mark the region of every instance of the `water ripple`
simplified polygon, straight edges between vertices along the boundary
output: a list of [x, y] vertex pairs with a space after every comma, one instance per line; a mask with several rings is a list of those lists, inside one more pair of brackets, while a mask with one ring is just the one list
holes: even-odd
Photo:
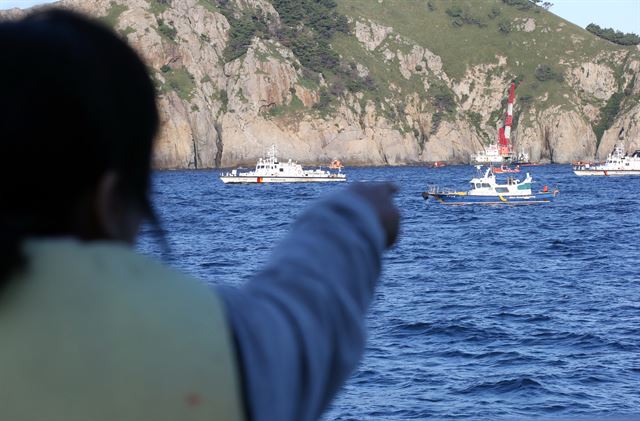
[[[437, 170], [417, 167], [346, 170], [351, 180], [393, 180], [401, 187], [397, 202], [403, 215], [401, 242], [385, 256], [385, 270], [368, 318], [369, 338], [364, 359], [324, 419], [329, 420], [490, 419], [509, 419], [584, 416], [598, 417], [614, 414], [638, 414], [640, 408], [640, 255], [638, 246], [640, 221], [640, 178], [575, 178], [568, 165], [530, 168], [533, 177], [550, 185], [561, 184], [559, 200], [548, 206], [516, 207], [446, 207], [425, 204], [419, 194], [428, 183], [465, 188], [473, 170], [467, 166], [452, 166]], [[296, 215], [326, 191], [342, 188], [334, 185], [281, 185], [223, 186], [215, 171], [158, 172], [154, 178], [154, 196], [171, 251], [164, 253], [149, 229], [143, 233], [139, 248], [209, 283], [240, 284], [267, 261], [270, 251], [287, 232]]]

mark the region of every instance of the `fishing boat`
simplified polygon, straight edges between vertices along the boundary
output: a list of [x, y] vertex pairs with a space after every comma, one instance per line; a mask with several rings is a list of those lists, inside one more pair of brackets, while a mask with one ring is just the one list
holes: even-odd
[[504, 183], [499, 183], [493, 171], [493, 166], [488, 166], [482, 173], [482, 166], [477, 166], [478, 175], [470, 180], [470, 189], [466, 191], [456, 191], [449, 189], [444, 189], [437, 186], [430, 186], [428, 190], [422, 193], [423, 198], [427, 201], [432, 198], [438, 203], [446, 205], [523, 205], [547, 203], [552, 201], [559, 193], [558, 188], [551, 190], [546, 185], [540, 192], [532, 193], [533, 179], [528, 172], [522, 181], [509, 176]]
[[573, 166], [574, 174], [578, 176], [613, 176], [636, 175], [640, 175], [640, 150], [637, 150], [631, 155], [626, 154], [623, 145], [616, 145], [613, 150], [608, 156], [604, 163], [579, 163]]
[[235, 169], [230, 172], [220, 174], [221, 181], [226, 184], [243, 183], [289, 183], [312, 182], [342, 182], [346, 181], [346, 175], [341, 172], [341, 165], [336, 172], [319, 169], [305, 169], [298, 163], [290, 159], [285, 162], [281, 162], [277, 157], [277, 149], [274, 144], [269, 150], [266, 157], [259, 158], [254, 171], [242, 171]]

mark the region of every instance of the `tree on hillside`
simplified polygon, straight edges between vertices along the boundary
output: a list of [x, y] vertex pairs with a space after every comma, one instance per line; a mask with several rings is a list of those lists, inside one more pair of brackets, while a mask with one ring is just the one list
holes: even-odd
[[550, 2], [541, 0], [503, 0], [504, 3], [508, 5], [517, 7], [520, 10], [526, 10], [530, 9], [534, 5], [541, 7], [547, 10], [554, 5]]
[[556, 70], [548, 64], [539, 64], [535, 70], [535, 76], [540, 82], [544, 82], [550, 80], [556, 80], [559, 82], [563, 82], [564, 78], [561, 72]]
[[547, 10], [554, 5], [552, 4], [554, 3], [548, 2], [550, 1], [538, 0], [529, 0], [533, 3]]
[[614, 43], [621, 45], [636, 45], [640, 44], [640, 37], [634, 33], [624, 33], [620, 31], [616, 31], [612, 28], [602, 28], [595, 24], [591, 23], [585, 29], [597, 36], [607, 40]]

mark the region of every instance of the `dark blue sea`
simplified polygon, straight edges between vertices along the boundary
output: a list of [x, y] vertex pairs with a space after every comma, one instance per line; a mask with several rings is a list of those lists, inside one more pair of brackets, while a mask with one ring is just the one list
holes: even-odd
[[[497, 419], [594, 417], [640, 413], [640, 177], [575, 177], [567, 164], [528, 168], [536, 181], [561, 189], [555, 203], [520, 207], [448, 207], [424, 202], [420, 194], [431, 183], [464, 189], [475, 170], [469, 166], [454, 166], [437, 169], [418, 167], [386, 168], [346, 168], [350, 181], [392, 180], [401, 188], [396, 201], [402, 213], [402, 230], [398, 245], [386, 254], [384, 271], [368, 318], [369, 340], [364, 359], [326, 415], [324, 420], [403, 420], [432, 418]], [[270, 252], [287, 232], [293, 220], [319, 196], [343, 186], [318, 184], [226, 186], [217, 178], [218, 171], [157, 172], [154, 177], [154, 197], [170, 251], [163, 252], [157, 239], [146, 230], [138, 248], [208, 283], [239, 285], [266, 262]]]

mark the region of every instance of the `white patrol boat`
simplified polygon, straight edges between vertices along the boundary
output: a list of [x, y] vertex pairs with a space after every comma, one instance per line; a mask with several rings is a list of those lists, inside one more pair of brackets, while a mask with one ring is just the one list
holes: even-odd
[[306, 170], [298, 163], [290, 159], [286, 162], [279, 161], [277, 157], [277, 149], [274, 144], [270, 149], [266, 158], [260, 158], [257, 163], [254, 171], [248, 171], [242, 172], [237, 169], [235, 169], [230, 172], [221, 174], [220, 177], [223, 183], [287, 183], [310, 182], [337, 182], [346, 181], [346, 175], [342, 173], [340, 168], [335, 172], [328, 171], [320, 169]]
[[533, 193], [531, 188], [533, 181], [531, 176], [528, 172], [523, 180], [519, 180], [513, 177], [508, 177], [503, 185], [497, 181], [492, 166], [488, 166], [484, 173], [481, 172], [481, 166], [477, 166], [478, 175], [470, 180], [471, 190], [461, 192], [441, 188], [437, 186], [432, 186], [426, 191], [422, 193], [424, 199], [434, 198], [438, 202], [445, 205], [473, 205], [477, 204], [490, 205], [510, 205], [546, 203], [552, 201], [559, 192], [556, 188], [551, 192], [546, 185], [541, 192]]
[[579, 163], [573, 167], [574, 173], [578, 176], [612, 176], [635, 175], [640, 175], [640, 150], [637, 150], [630, 156], [626, 154], [622, 145], [616, 145], [613, 150], [608, 156], [605, 163], [596, 164], [584, 163], [586, 164]]

